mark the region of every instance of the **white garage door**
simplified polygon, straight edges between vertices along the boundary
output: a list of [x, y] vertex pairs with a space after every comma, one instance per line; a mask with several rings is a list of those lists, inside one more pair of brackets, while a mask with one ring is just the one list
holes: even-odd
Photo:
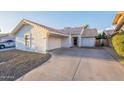
[[56, 37], [50, 36], [48, 39], [48, 50], [56, 49], [57, 48], [61, 48], [61, 38], [60, 37]]
[[95, 45], [95, 38], [82, 38], [81, 41], [81, 46], [84, 47], [94, 47]]

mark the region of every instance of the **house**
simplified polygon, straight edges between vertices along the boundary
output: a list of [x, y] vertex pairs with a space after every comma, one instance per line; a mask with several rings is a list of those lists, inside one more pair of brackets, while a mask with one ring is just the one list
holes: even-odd
[[16, 49], [27, 51], [41, 52], [45, 52], [45, 53], [49, 50], [55, 49], [58, 48], [67, 47], [65, 48], [74, 47], [94, 47], [95, 45], [95, 38], [97, 35], [97, 30], [95, 29], [85, 28], [84, 26], [78, 27], [66, 27], [63, 29], [56, 29], [43, 25], [33, 22], [29, 20], [23, 19], [15, 28], [12, 32], [16, 37]]
[[0, 39], [1, 43], [3, 41], [9, 40], [13, 40], [14, 42], [15, 38], [12, 34], [8, 33], [6, 34], [0, 34]]
[[108, 30], [104, 30], [105, 35], [106, 33], [107, 38], [111, 37], [115, 32], [114, 29], [110, 29]]
[[104, 31], [106, 38], [106, 42], [109, 44], [106, 44], [110, 47], [112, 47], [112, 44], [111, 39], [112, 35], [114, 35], [116, 33], [114, 29], [107, 29], [109, 30], [104, 30]]

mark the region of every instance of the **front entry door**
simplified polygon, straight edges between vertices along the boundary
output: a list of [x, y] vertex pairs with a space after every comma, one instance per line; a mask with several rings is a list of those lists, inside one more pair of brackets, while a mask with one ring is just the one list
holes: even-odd
[[73, 37], [73, 45], [76, 46], [78, 45], [78, 38], [77, 37]]

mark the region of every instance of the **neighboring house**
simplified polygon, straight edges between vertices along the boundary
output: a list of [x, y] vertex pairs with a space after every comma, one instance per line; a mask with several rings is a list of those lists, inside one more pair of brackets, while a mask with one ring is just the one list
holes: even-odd
[[8, 33], [6, 34], [0, 34], [0, 42], [4, 41], [2, 42], [9, 40], [13, 40], [14, 42], [15, 38], [12, 34]]
[[105, 35], [106, 33], [107, 38], [110, 38], [115, 32], [114, 28], [113, 30], [109, 29], [111, 30], [104, 30]]
[[15, 47], [15, 36], [9, 33], [5, 34], [0, 34], [0, 49], [12, 47]]
[[0, 49], [6, 48], [10, 48], [15, 47], [15, 41], [13, 40], [7, 40], [0, 42]]
[[112, 35], [116, 34], [115, 33], [115, 30], [113, 29], [109, 29], [111, 30], [104, 30], [104, 32], [106, 36], [107, 41], [109, 46], [112, 47], [112, 44], [111, 39]]
[[86, 30], [84, 26], [80, 27], [67, 27], [63, 29], [56, 29], [43, 25], [33, 22], [25, 19], [21, 21], [12, 32], [12, 34], [14, 34], [16, 38], [16, 49], [18, 49], [26, 51], [43, 52], [47, 52], [48, 50], [57, 49], [55, 48], [69, 47], [67, 48], [75, 46], [80, 47], [94, 47], [95, 45], [95, 38], [97, 35], [97, 31], [96, 29], [92, 29], [86, 28]]

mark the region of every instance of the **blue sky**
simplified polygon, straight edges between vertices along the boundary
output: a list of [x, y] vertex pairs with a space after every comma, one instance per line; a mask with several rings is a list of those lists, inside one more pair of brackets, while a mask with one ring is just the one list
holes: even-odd
[[59, 29], [66, 27], [68, 27], [81, 26], [85, 24], [90, 24], [88, 25], [92, 28], [97, 28], [99, 30], [105, 29], [106, 28], [111, 27], [112, 23], [112, 21], [116, 13], [116, 12], [111, 11], [105, 12], [107, 11], [87, 11], [89, 12], [84, 11], [80, 12], [81, 11], [77, 12], [56, 12], [58, 11], [54, 12], [42, 12], [38, 11], [36, 12], [0, 12], [0, 28], [2, 32], [0, 33], [4, 33], [11, 32], [18, 23], [24, 18], [24, 19], [28, 19], [38, 23], [42, 24], [55, 28], [61, 28]]

